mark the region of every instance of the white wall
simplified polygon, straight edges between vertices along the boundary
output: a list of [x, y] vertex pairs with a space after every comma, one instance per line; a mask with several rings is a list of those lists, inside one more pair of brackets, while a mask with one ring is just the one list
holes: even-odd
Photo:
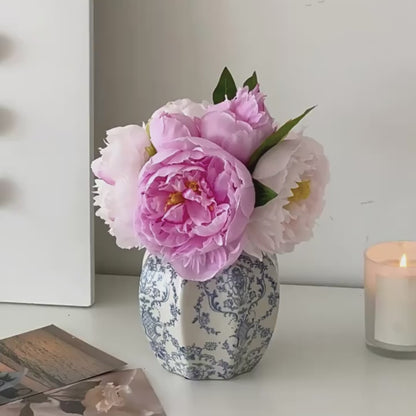
[[90, 197], [91, 193], [89, 165], [90, 159], [90, 16], [90, 0], [0, 0], [0, 301], [76, 305], [89, 306], [92, 300], [92, 277], [90, 227]]
[[[331, 163], [332, 179], [327, 195], [327, 207], [316, 229], [315, 238], [310, 242], [302, 244], [294, 253], [280, 257], [282, 281], [339, 285], [362, 285], [362, 258], [364, 248], [374, 242], [391, 239], [415, 239], [416, 125], [414, 121], [416, 94], [416, 50], [413, 44], [416, 37], [416, 4], [411, 0], [396, 2], [389, 0], [171, 0], [167, 1], [111, 0], [96, 0], [96, 139], [101, 138], [108, 127], [145, 120], [154, 109], [169, 100], [185, 96], [198, 100], [209, 97], [223, 66], [227, 65], [240, 82], [256, 68], [263, 89], [268, 95], [268, 104], [272, 114], [282, 121], [300, 113], [308, 106], [318, 103], [318, 108], [306, 119], [307, 133], [323, 143]], [[100, 272], [138, 273], [138, 256], [137, 252], [123, 252], [116, 247], [102, 225], [97, 223], [97, 267]]]

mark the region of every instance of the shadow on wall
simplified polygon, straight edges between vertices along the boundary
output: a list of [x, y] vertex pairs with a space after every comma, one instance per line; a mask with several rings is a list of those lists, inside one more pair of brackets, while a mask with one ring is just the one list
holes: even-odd
[[[106, 130], [116, 126], [131, 124], [140, 124], [144, 114], [145, 98], [140, 90], [142, 86], [141, 77], [143, 60], [141, 56], [140, 16], [140, 10], [142, 3], [136, 0], [125, 0], [114, 2], [114, 0], [94, 0], [94, 57], [95, 61], [94, 110], [95, 149], [97, 157], [98, 148], [102, 146]], [[123, 274], [138, 275], [140, 266], [141, 254], [136, 250], [123, 250], [117, 247], [114, 238], [108, 234], [108, 228], [101, 219], [95, 217], [95, 261], [97, 274]]]
[[0, 142], [2, 138], [1, 136], [5, 135], [12, 130], [16, 123], [16, 118], [15, 113], [11, 110], [7, 108], [0, 106]]
[[5, 207], [13, 206], [14, 209], [17, 201], [17, 198], [19, 194], [16, 187], [15, 183], [11, 180], [7, 178], [0, 178], [0, 210]]
[[[0, 136], [4, 135], [12, 129], [15, 124], [15, 114], [9, 109], [1, 105], [0, 106]], [[0, 33], [0, 65], [10, 57], [13, 53], [14, 48], [14, 44], [12, 40], [4, 34]]]
[[5, 35], [0, 33], [0, 63], [5, 60], [12, 55], [13, 50], [14, 48], [13, 41]]

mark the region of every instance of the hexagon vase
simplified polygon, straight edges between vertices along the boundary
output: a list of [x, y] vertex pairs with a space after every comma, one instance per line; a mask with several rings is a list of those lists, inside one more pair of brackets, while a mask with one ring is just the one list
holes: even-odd
[[235, 263], [208, 281], [200, 282], [182, 279], [174, 270], [170, 264], [165, 264], [157, 257], [150, 255], [145, 257], [141, 275], [139, 292], [140, 312], [146, 336], [155, 355], [165, 369], [189, 379], [227, 379], [252, 370], [261, 359], [271, 339], [276, 322], [279, 303], [279, 290], [277, 260], [265, 256], [262, 261], [243, 253]]

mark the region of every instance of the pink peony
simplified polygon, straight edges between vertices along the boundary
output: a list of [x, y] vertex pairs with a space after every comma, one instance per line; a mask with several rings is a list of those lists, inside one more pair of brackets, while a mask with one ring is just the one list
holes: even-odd
[[179, 100], [169, 102], [165, 105], [157, 110], [152, 114], [151, 119], [159, 117], [162, 113], [175, 114], [182, 114], [192, 118], [197, 117], [202, 117], [208, 109], [209, 103], [205, 101], [201, 103], [197, 103], [187, 98], [183, 99], [177, 99]]
[[138, 202], [137, 189], [137, 181], [140, 170], [150, 157], [145, 148], [151, 144], [144, 128], [136, 125], [128, 125], [130, 126], [113, 128], [107, 132], [106, 147], [100, 150], [101, 156], [92, 162], [92, 170], [97, 177], [96, 184], [96, 195], [94, 199], [94, 205], [99, 207], [96, 213], [110, 228], [110, 234], [116, 237], [116, 244], [122, 248], [130, 248], [139, 246], [133, 225], [134, 213]]
[[248, 87], [240, 88], [237, 92], [236, 96], [231, 100], [226, 100], [209, 108], [207, 113], [203, 115], [200, 121], [200, 132], [201, 136], [219, 145], [244, 163], [247, 163], [251, 155], [257, 148], [273, 131], [273, 119], [269, 114], [264, 104], [264, 96], [259, 90], [258, 84], [252, 91], [248, 91]]
[[151, 120], [150, 125], [150, 135], [152, 143], [157, 150], [160, 150], [164, 143], [180, 137], [199, 137], [199, 132], [194, 119], [183, 114], [177, 113], [171, 114], [162, 112], [161, 114]]
[[215, 144], [200, 138], [180, 138], [167, 143], [144, 167], [140, 174], [138, 187], [140, 201], [137, 209], [135, 223], [140, 242], [153, 254], [161, 257], [172, 264], [175, 269], [184, 279], [204, 281], [213, 277], [216, 273], [232, 264], [242, 252], [241, 242], [244, 231], [254, 207], [255, 193], [250, 173], [242, 163]]
[[245, 234], [244, 250], [249, 254], [262, 258], [263, 253], [283, 253], [292, 251], [295, 245], [312, 237], [316, 219], [320, 216], [324, 203], [324, 191], [329, 179], [329, 166], [321, 145], [313, 139], [297, 134], [292, 134], [289, 138], [283, 141], [268, 151], [259, 161], [254, 172], [253, 177], [276, 191], [279, 195], [265, 205], [255, 209], [251, 218]]

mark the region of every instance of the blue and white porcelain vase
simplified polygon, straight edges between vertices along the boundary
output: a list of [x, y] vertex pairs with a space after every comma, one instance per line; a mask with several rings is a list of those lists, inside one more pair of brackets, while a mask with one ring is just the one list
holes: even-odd
[[183, 280], [169, 264], [163, 264], [159, 258], [151, 255], [145, 257], [143, 264], [140, 282], [139, 296], [141, 317], [145, 332], [153, 351], [163, 367], [169, 371], [190, 379], [227, 379], [252, 370], [261, 359], [271, 339], [276, 322], [279, 303], [278, 269], [276, 260], [265, 256], [262, 261], [243, 253], [234, 264], [206, 282]]

